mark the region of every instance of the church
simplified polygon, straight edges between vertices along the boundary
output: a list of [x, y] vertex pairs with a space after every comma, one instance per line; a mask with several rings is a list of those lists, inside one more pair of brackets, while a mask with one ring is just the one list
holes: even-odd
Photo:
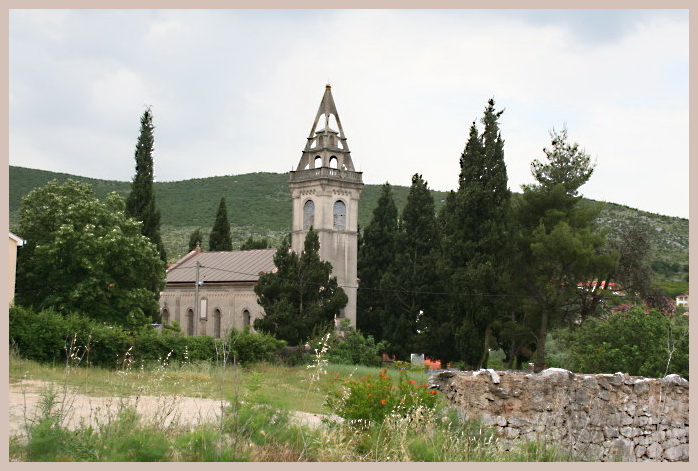
[[[356, 171], [331, 91], [331, 86], [327, 85], [297, 167], [289, 175], [289, 188], [292, 200], [291, 229], [292, 250], [298, 253], [302, 251], [306, 234], [311, 226], [317, 234], [320, 244], [320, 258], [332, 264], [334, 276], [347, 295], [349, 300], [339, 317], [349, 319], [356, 326], [357, 267], [358, 245], [358, 205], [363, 186], [362, 173]], [[168, 268], [165, 287], [160, 296], [160, 310], [163, 323], [178, 322], [186, 335], [209, 335], [219, 339], [232, 329], [240, 329], [253, 325], [254, 320], [265, 315], [253, 290], [261, 274], [275, 271], [273, 260], [275, 249], [221, 252], [205, 252], [197, 248]]]

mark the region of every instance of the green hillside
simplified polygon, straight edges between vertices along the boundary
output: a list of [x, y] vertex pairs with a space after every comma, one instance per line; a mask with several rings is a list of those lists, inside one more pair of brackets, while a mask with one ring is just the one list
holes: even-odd
[[[173, 261], [186, 253], [189, 235], [199, 227], [206, 238], [213, 223], [220, 198], [225, 196], [232, 228], [234, 245], [238, 246], [251, 235], [258, 238], [267, 237], [275, 246], [290, 229], [291, 200], [287, 184], [288, 174], [253, 173], [242, 175], [223, 176], [172, 182], [156, 182], [155, 188], [158, 207], [161, 211], [162, 235], [169, 258]], [[655, 230], [655, 267], [660, 279], [684, 283], [688, 276], [688, 219], [658, 215], [611, 203], [605, 203], [599, 223], [612, 230], [622, 221], [647, 223]], [[21, 198], [34, 188], [44, 185], [53, 178], [61, 182], [71, 178], [91, 185], [97, 197], [102, 198], [110, 191], [126, 196], [130, 191], [130, 182], [99, 180], [59, 173], [9, 166], [9, 179], [10, 229], [16, 230], [18, 209]], [[368, 223], [380, 195], [380, 185], [364, 185], [359, 212], [359, 225], [364, 228]], [[394, 197], [399, 210], [405, 205], [409, 187], [393, 186]], [[433, 192], [437, 210], [443, 203], [447, 192]]]

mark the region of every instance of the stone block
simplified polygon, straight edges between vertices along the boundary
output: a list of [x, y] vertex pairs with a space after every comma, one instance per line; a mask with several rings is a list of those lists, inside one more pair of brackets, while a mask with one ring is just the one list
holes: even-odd
[[688, 444], [681, 444], [679, 445], [665, 449], [663, 454], [664, 458], [670, 461], [689, 461], [689, 449]]
[[609, 391], [605, 389], [602, 389], [598, 391], [597, 397], [605, 401], [610, 401], [611, 397], [611, 395]]
[[656, 460], [660, 459], [663, 451], [663, 447], [658, 443], [656, 442], [652, 442], [647, 448], [646, 455], [647, 453], [648, 458], [653, 459], [651, 460]]
[[671, 438], [661, 443], [662, 447], [665, 449], [667, 449], [679, 446], [682, 443], [676, 438]]
[[642, 458], [645, 454], [647, 450], [648, 449], [644, 446], [640, 445], [635, 447], [634, 452], [635, 456], [637, 459]]
[[618, 438], [620, 439], [613, 440], [609, 445], [609, 450], [606, 456], [608, 461], [622, 461], [626, 462], [635, 460], [634, 450], [634, 446], [632, 442], [626, 439]]
[[616, 427], [607, 426], [603, 428], [603, 430], [604, 436], [607, 440], [619, 437], [620, 433], [618, 428]]

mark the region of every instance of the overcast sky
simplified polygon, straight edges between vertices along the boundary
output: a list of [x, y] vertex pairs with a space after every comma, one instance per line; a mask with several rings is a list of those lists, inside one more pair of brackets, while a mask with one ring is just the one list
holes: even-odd
[[456, 189], [460, 158], [471, 123], [480, 120], [488, 99], [494, 98], [497, 109], [505, 109], [500, 121], [510, 188], [518, 193], [522, 184], [531, 183], [530, 161], [543, 158], [551, 129], [567, 127], [570, 139], [580, 144], [596, 161], [596, 171], [581, 191], [587, 197], [672, 216], [688, 217], [689, 181], [688, 10], [10, 10], [9, 44], [10, 164], [101, 179], [130, 181], [135, 171], [133, 156], [143, 110], [152, 106], [155, 128], [155, 171], [158, 182], [255, 172], [285, 173], [298, 163], [326, 84], [330, 83], [355, 166], [363, 173], [365, 183], [409, 186], [412, 174], [420, 172], [434, 190]]

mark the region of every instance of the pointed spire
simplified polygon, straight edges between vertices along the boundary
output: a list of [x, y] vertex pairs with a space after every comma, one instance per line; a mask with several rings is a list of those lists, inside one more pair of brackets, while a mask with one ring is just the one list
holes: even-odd
[[[308, 149], [317, 134], [324, 132], [325, 134], [334, 132], [330, 126], [330, 118], [333, 116], [338, 128], [339, 138], [346, 142], [346, 140], [337, 110], [331, 91], [331, 87], [328, 83], [325, 88], [325, 92], [322, 99], [308, 138], [308, 143], [305, 148]], [[319, 119], [324, 118], [322, 121]]]
[[355, 172], [348, 145], [331, 91], [331, 86], [327, 83], [325, 91], [311, 128], [303, 153], [296, 171], [302, 171], [320, 169], [333, 169], [328, 173], [337, 178], [351, 178], [360, 181], [360, 173]]

